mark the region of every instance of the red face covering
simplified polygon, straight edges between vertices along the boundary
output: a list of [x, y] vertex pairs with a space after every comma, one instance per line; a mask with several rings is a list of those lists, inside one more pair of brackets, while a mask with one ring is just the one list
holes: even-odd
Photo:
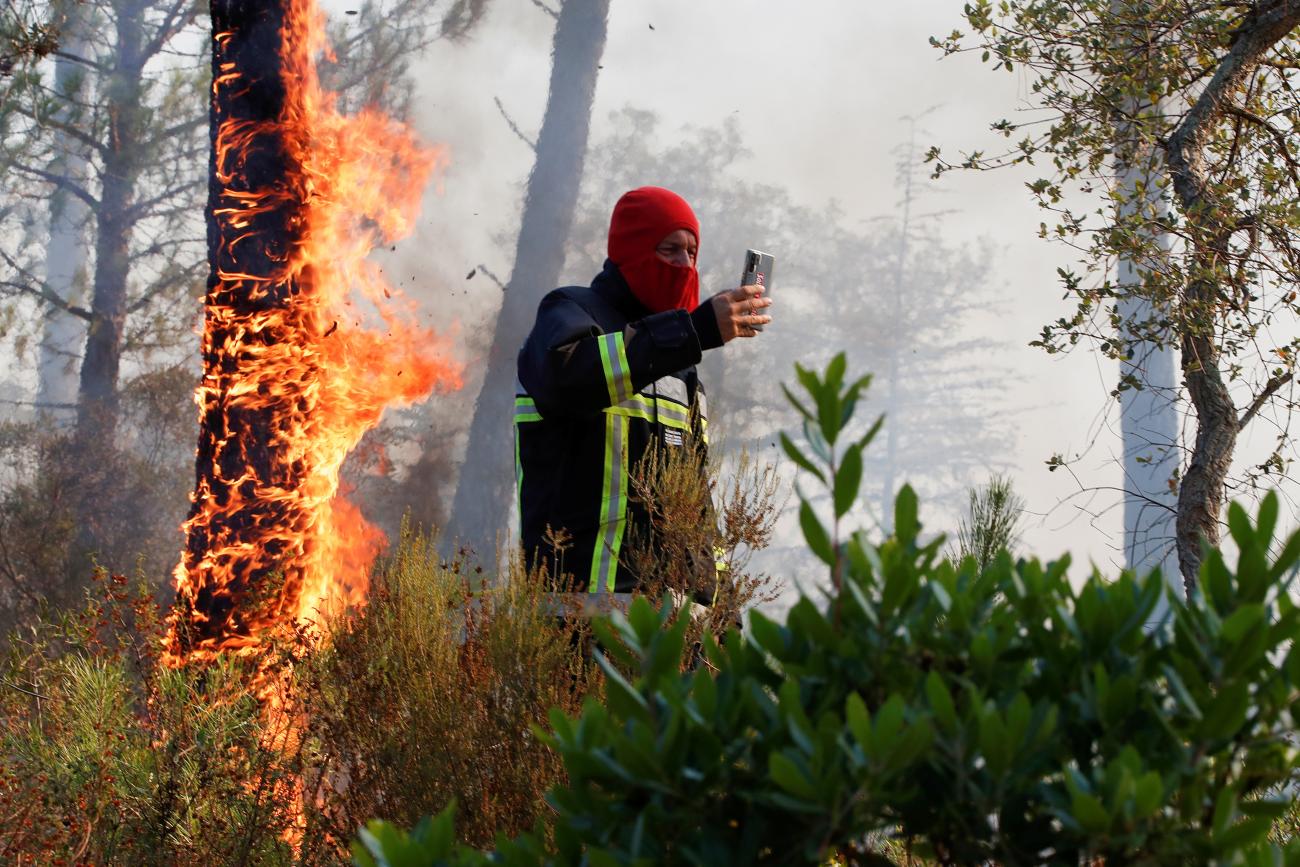
[[696, 268], [667, 264], [656, 255], [656, 248], [666, 236], [679, 229], [690, 231], [698, 241], [700, 236], [698, 220], [685, 200], [669, 190], [657, 187], [643, 187], [624, 194], [616, 204], [611, 220], [608, 242], [608, 256], [617, 267], [636, 297], [653, 313], [676, 309], [692, 310], [699, 305], [699, 282]]

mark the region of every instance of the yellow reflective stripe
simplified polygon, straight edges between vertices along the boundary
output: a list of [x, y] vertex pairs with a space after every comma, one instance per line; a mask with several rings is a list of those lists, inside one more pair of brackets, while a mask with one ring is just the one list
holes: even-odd
[[620, 404], [633, 395], [629, 365], [626, 357], [624, 339], [621, 331], [612, 334], [604, 335], [599, 338], [598, 343], [611, 406]]
[[541, 421], [543, 416], [538, 412], [534, 401], [531, 397], [517, 396], [515, 401], [514, 418], [515, 422], [526, 422]]
[[520, 448], [520, 436], [519, 423], [542, 421], [542, 416], [538, 412], [534, 401], [531, 397], [524, 395], [517, 395], [515, 401], [513, 430], [514, 434], [516, 495], [516, 505], [520, 530], [522, 534], [522, 494], [523, 472]]
[[516, 484], [516, 504], [520, 534], [522, 539], [523, 526], [522, 503], [522, 494], [523, 472], [520, 450], [520, 429], [515, 424], [514, 431], [515, 468]]
[[658, 423], [685, 431], [689, 431], [689, 421], [687, 411], [677, 403], [668, 400], [652, 398], [637, 394], [615, 406], [607, 408], [607, 412]]
[[702, 441], [707, 445], [709, 443], [708, 428], [708, 423], [707, 419], [700, 415], [699, 422]]
[[689, 419], [688, 410], [682, 405], [670, 400], [662, 398], [656, 398], [656, 406], [659, 421], [668, 426], [685, 430], [689, 430]]
[[604, 474], [598, 539], [593, 554], [589, 584], [589, 592], [612, 592], [615, 584], [619, 553], [626, 523], [628, 464], [626, 444], [628, 424], [627, 417], [621, 413], [608, 412], [604, 414], [606, 424]]

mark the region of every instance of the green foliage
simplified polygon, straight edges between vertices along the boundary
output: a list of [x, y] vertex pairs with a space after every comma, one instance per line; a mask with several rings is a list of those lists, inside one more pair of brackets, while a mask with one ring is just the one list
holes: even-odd
[[973, 556], [980, 569], [986, 568], [1000, 551], [1012, 551], [1019, 538], [1019, 526], [1024, 510], [1024, 501], [1015, 491], [1011, 481], [1007, 476], [995, 475], [985, 485], [970, 489], [967, 517], [958, 523], [958, 559]]
[[292, 825], [293, 800], [281, 797], [297, 777], [296, 756], [269, 735], [257, 701], [248, 686], [254, 663], [237, 657], [225, 658], [199, 672], [168, 669], [157, 663], [164, 628], [156, 604], [145, 585], [101, 574], [94, 597], [85, 609], [58, 622], [45, 622], [11, 637], [0, 671], [0, 857], [5, 863], [136, 865], [200, 865], [216, 863], [289, 864], [293, 854], [282, 836]]
[[[891, 834], [938, 864], [1068, 864], [1300, 864], [1300, 847], [1277, 850], [1265, 837], [1288, 803], [1274, 792], [1296, 770], [1296, 753], [1288, 738], [1300, 705], [1300, 611], [1288, 595], [1300, 565], [1300, 533], [1271, 555], [1279, 504], [1269, 496], [1254, 520], [1234, 506], [1229, 525], [1240, 554], [1235, 571], [1213, 550], [1205, 560], [1202, 596], [1168, 599], [1168, 615], [1153, 627], [1146, 625], [1166, 589], [1159, 573], [1107, 581], [1095, 572], [1076, 588], [1067, 577], [1068, 559], [1045, 563], [999, 555], [983, 570], [969, 557], [957, 566], [939, 556], [944, 539], [923, 537], [915, 494], [905, 488], [896, 499], [895, 535], [876, 545], [858, 531], [841, 538], [805, 503], [807, 540], [843, 579], [823, 607], [801, 598], [781, 624], [753, 611], [746, 633], [730, 632], [722, 646], [706, 641], [707, 666], [689, 674], [678, 671], [685, 625], [643, 600], [595, 627], [605, 650], [606, 702], [588, 701], [577, 718], [553, 711], [547, 740], [563, 758], [569, 781], [550, 792], [555, 825], [482, 856], [452, 843], [448, 812], [409, 835], [372, 823], [356, 850], [361, 864], [700, 864], [893, 863], [861, 842]], [[845, 465], [829, 448], [839, 441], [861, 383], [846, 385], [841, 363], [819, 376], [801, 370], [808, 445], [789, 444], [833, 488]]]
[[[975, 0], [963, 5], [967, 29], [930, 41], [946, 55], [974, 51], [994, 70], [1024, 75], [1028, 95], [1019, 120], [999, 119], [991, 127], [1006, 144], [993, 152], [975, 150], [950, 159], [936, 147], [928, 154], [937, 175], [955, 168], [981, 170], [1019, 164], [1040, 174], [1026, 188], [1044, 213], [1039, 236], [1067, 245], [1080, 266], [1057, 269], [1066, 295], [1077, 303], [1073, 313], [1045, 326], [1035, 344], [1054, 354], [1084, 341], [1118, 362], [1142, 357], [1144, 344], [1180, 348], [1184, 340], [1204, 340], [1184, 369], [1190, 378], [1207, 371], [1240, 391], [1237, 406], [1270, 406], [1289, 413], [1296, 401], [1282, 385], [1294, 379], [1300, 340], [1291, 326], [1300, 316], [1293, 259], [1300, 240], [1300, 179], [1292, 141], [1300, 112], [1293, 79], [1300, 48], [1300, 10], [1289, 4], [1187, 4], [1177, 0], [1052, 2]], [[1282, 433], [1275, 454], [1247, 472], [1250, 478], [1284, 475], [1291, 461], [1290, 437]], [[1116, 385], [1115, 393], [1146, 385], [1130, 372]], [[1115, 273], [1118, 261], [1133, 264], [1132, 271]]]

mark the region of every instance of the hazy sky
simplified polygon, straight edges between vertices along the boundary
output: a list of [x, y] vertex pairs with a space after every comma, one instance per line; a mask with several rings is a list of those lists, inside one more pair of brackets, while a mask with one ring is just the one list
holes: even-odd
[[[784, 185], [803, 205], [838, 200], [850, 221], [892, 215], [898, 203], [895, 150], [908, 136], [906, 117], [934, 108], [921, 122], [920, 145], [937, 144], [952, 154], [965, 147], [997, 146], [987, 124], [1014, 111], [1024, 90], [1021, 76], [992, 72], [971, 55], [942, 59], [927, 39], [963, 25], [957, 0], [918, 0], [905, 4], [835, 0], [794, 3], [771, 0], [614, 0], [593, 121], [593, 141], [599, 141], [613, 111], [629, 105], [657, 112], [665, 132], [684, 125], [711, 126], [731, 115], [738, 119], [753, 157], [738, 168], [743, 175]], [[1064, 472], [1048, 473], [1044, 462], [1056, 452], [1071, 456], [1098, 440], [1077, 470], [1088, 485], [1116, 486], [1118, 438], [1098, 426], [1113, 369], [1090, 352], [1051, 357], [1026, 345], [1045, 323], [1069, 312], [1054, 274], [1067, 252], [1036, 239], [1040, 217], [1022, 183], [1030, 176], [1006, 171], [976, 175], [952, 172], [940, 180], [927, 208], [951, 210], [943, 222], [953, 242], [986, 240], [997, 250], [989, 294], [1000, 302], [996, 314], [971, 326], [1007, 344], [1001, 366], [1019, 371], [1022, 379], [1007, 390], [1004, 404], [1014, 412], [1020, 436], [1014, 453], [990, 457], [1006, 463], [1033, 513], [1024, 541], [1037, 553], [1051, 557], [1066, 549], [1108, 564], [1120, 526], [1119, 509], [1094, 522], [1079, 510], [1085, 501], [1059, 504], [1080, 486]], [[429, 196], [417, 244], [402, 245], [401, 266], [436, 293], [451, 292], [447, 310], [466, 330], [480, 327], [499, 290], [481, 278], [465, 283], [463, 274], [480, 261], [506, 277], [531, 152], [509, 129], [492, 101], [497, 96], [530, 136], [539, 126], [546, 99], [552, 20], [528, 0], [499, 0], [476, 36], [464, 45], [435, 44], [421, 68], [422, 90], [416, 121], [423, 135], [450, 148], [451, 162], [441, 194]], [[1117, 501], [1113, 493], [1087, 501], [1096, 512]], [[706, 225], [703, 258], [739, 253], [708, 249]], [[585, 282], [592, 275], [571, 273], [564, 279]]]

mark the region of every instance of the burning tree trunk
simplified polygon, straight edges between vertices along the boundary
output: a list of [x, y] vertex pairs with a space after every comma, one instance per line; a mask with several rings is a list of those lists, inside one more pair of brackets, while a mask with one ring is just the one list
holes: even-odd
[[[384, 539], [338, 492], [342, 459], [390, 404], [421, 399], [436, 386], [459, 386], [457, 370], [437, 357], [442, 343], [402, 315], [401, 300], [365, 257], [371, 248], [406, 234], [418, 212], [422, 189], [439, 156], [420, 147], [408, 130], [372, 111], [345, 118], [335, 110], [333, 95], [320, 89], [313, 58], [323, 46], [323, 18], [310, 0], [213, 0], [212, 148], [208, 219], [210, 265], [203, 344], [204, 375], [197, 394], [201, 410], [194, 504], [185, 528], [188, 541], [177, 573], [172, 652], [175, 658], [258, 645], [266, 631], [320, 621], [342, 607], [364, 602], [369, 566]], [[367, 311], [373, 308], [383, 327], [366, 327]]]
[[581, 182], [599, 66], [606, 39], [609, 0], [564, 0], [556, 23], [552, 69], [547, 106], [536, 146], [536, 160], [529, 180], [513, 270], [495, 328], [486, 371], [469, 432], [469, 441], [450, 515], [451, 529], [459, 538], [483, 551], [490, 551], [498, 535], [506, 533], [513, 457], [511, 412], [516, 359], [542, 296], [557, 287]]

